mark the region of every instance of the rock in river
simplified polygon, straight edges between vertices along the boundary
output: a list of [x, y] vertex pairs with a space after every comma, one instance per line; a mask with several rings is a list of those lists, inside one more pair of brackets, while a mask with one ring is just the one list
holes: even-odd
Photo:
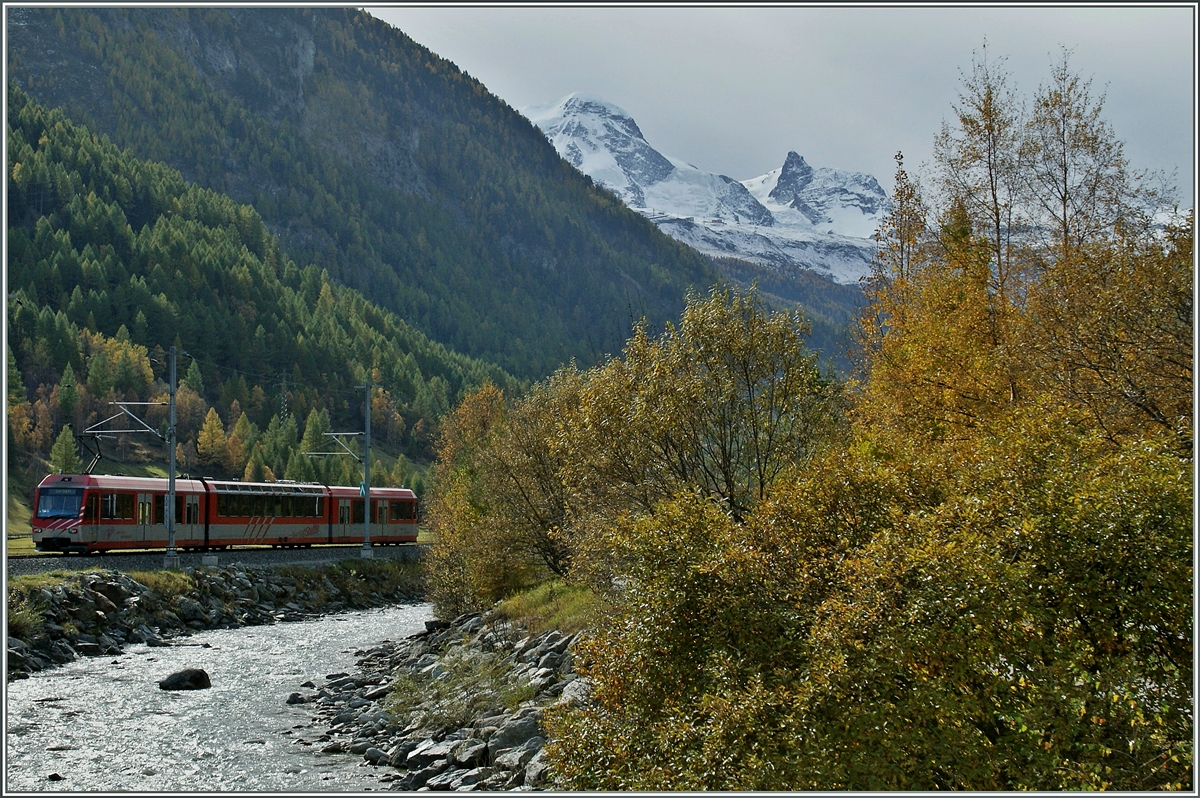
[[209, 675], [203, 669], [193, 668], [187, 668], [172, 674], [159, 682], [160, 690], [190, 690], [207, 689], [211, 687]]

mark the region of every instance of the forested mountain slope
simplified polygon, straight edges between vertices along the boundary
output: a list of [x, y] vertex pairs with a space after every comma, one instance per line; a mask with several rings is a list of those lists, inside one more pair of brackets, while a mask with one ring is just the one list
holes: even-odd
[[[520, 383], [495, 366], [451, 352], [354, 290], [333, 284], [323, 270], [289, 260], [253, 208], [192, 184], [166, 165], [137, 159], [56, 111], [43, 110], [18, 88], [10, 87], [8, 104], [9, 466], [28, 456], [46, 456], [66, 423], [79, 431], [114, 412], [108, 402], [152, 400], [164, 392], [165, 350], [174, 344], [196, 360], [180, 359], [179, 439], [205, 473], [242, 474], [260, 428], [276, 436], [259, 454], [275, 475], [283, 478], [307, 417], [316, 411], [323, 429], [361, 430], [363, 393], [354, 391], [370, 373], [376, 386], [372, 413], [377, 441], [421, 459], [428, 456], [437, 420], [463, 392], [488, 380], [517, 392]], [[225, 446], [241, 415], [245, 417], [238, 446], [206, 452], [201, 427], [211, 406], [222, 426], [208, 429]], [[161, 421], [161, 408], [147, 410], [152, 425]], [[297, 478], [335, 475], [296, 473]]]
[[433, 338], [461, 352], [495, 362], [518, 376], [542, 376], [572, 357], [589, 363], [623, 343], [634, 320], [645, 315], [652, 330], [677, 317], [688, 287], [705, 289], [718, 279], [706, 258], [673, 241], [561, 159], [536, 128], [471, 77], [386, 24], [354, 9], [218, 8], [20, 8], [9, 13], [9, 78], [46, 107], [58, 107], [139, 158], [164, 161], [190, 180], [255, 208], [292, 258], [327, 271], [332, 280], [358, 289]]

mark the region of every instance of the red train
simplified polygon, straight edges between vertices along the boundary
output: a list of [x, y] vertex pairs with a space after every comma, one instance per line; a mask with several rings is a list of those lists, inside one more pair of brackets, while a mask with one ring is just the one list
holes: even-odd
[[[201, 478], [175, 479], [175, 544], [179, 550], [209, 550], [241, 545], [301, 546], [363, 543], [364, 501], [359, 488], [294, 482], [248, 483]], [[32, 522], [33, 538], [37, 550], [87, 553], [123, 549], [166, 548], [167, 540], [165, 517], [168, 479], [56, 473], [43, 479], [35, 494]], [[417, 541], [418, 516], [415, 493], [405, 488], [371, 488], [371, 544], [390, 545]]]

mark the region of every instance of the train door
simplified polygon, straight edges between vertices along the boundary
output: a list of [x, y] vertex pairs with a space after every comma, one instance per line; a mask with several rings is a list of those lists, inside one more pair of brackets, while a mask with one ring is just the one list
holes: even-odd
[[349, 499], [338, 499], [338, 521], [335, 533], [337, 537], [344, 538], [350, 534], [349, 528], [351, 523], [351, 503]]
[[372, 534], [373, 538], [377, 533], [381, 538], [393, 532], [388, 525], [389, 519], [388, 502], [385, 498], [380, 500], [373, 500], [372, 525]]
[[148, 493], [139, 493], [137, 497], [136, 520], [136, 530], [134, 534], [134, 540], [144, 542], [153, 540], [154, 512], [154, 494]]
[[203, 535], [202, 530], [199, 529], [199, 495], [189, 494], [176, 498], [183, 503], [182, 524], [182, 537], [189, 541], [199, 542]]
[[81, 534], [81, 542], [99, 542], [100, 498], [100, 493], [95, 490], [89, 490], [85, 495], [84, 513]]

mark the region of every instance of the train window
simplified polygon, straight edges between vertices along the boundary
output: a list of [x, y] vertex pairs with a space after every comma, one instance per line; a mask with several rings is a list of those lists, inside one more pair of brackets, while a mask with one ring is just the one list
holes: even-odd
[[364, 523], [364, 503], [361, 499], [352, 501], [352, 518], [351, 523], [360, 525]]
[[324, 509], [324, 497], [316, 497], [314, 504], [314, 517], [324, 517], [325, 514]]
[[257, 495], [252, 497], [251, 498], [251, 516], [258, 517], [265, 515], [265, 497], [261, 495]]
[[217, 494], [217, 515], [223, 517], [230, 517], [235, 515], [234, 506], [236, 500], [235, 496], [226, 494]]
[[54, 518], [77, 517], [81, 508], [83, 488], [51, 488], [44, 488], [39, 491], [36, 518]]
[[414, 502], [403, 500], [392, 500], [390, 503], [390, 515], [392, 521], [407, 521], [413, 519], [413, 512]]
[[162, 494], [156, 494], [153, 500], [154, 504], [153, 515], [153, 523], [157, 525], [165, 524], [165, 509], [166, 495]]
[[131, 494], [114, 493], [110, 493], [101, 495], [101, 519], [108, 520], [134, 520], [135, 497]]
[[177, 493], [174, 500], [174, 508], [175, 524], [180, 525], [184, 524], [184, 508], [187, 498], [186, 496]]

